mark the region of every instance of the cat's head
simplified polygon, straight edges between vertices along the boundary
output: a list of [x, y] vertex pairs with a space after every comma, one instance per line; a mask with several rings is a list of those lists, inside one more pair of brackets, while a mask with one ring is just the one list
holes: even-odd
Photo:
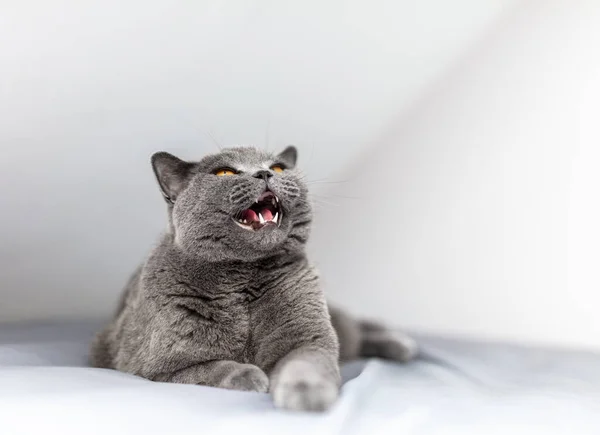
[[153, 155], [152, 165], [160, 187], [169, 207], [170, 225], [176, 245], [188, 254], [214, 261], [234, 260], [249, 261], [266, 257], [282, 252], [293, 252], [302, 250], [310, 232], [311, 210], [307, 196], [307, 189], [296, 169], [297, 151], [291, 145], [278, 155], [254, 148], [242, 147], [223, 149], [220, 153], [206, 156], [200, 162], [186, 162], [168, 153], [160, 152]]

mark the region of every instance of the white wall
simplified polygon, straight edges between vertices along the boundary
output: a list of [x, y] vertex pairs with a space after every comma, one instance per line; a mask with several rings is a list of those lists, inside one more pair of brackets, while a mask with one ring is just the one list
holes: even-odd
[[338, 178], [346, 181], [328, 195], [340, 206], [324, 208], [315, 238], [314, 249], [332, 297], [354, 311], [385, 317], [390, 323], [424, 331], [507, 340], [600, 348], [600, 229], [600, 1], [525, 1], [425, 95], [407, 111], [399, 114], [373, 148]]
[[21, 0], [0, 5], [0, 199], [0, 321], [57, 318], [99, 317], [108, 314], [126, 278], [164, 227], [164, 209], [147, 161], [154, 150], [166, 149], [192, 159], [217, 149], [208, 136], [211, 132], [223, 144], [299, 144], [310, 179], [323, 178], [345, 166], [375, 136], [396, 113], [411, 102], [489, 28], [512, 0], [400, 1], [232, 1], [222, 2]]

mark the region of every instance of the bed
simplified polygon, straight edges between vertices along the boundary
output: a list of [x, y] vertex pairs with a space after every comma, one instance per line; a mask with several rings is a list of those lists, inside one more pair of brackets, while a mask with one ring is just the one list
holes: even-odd
[[324, 414], [303, 414], [275, 410], [267, 394], [230, 391], [201, 386], [158, 383], [110, 370], [86, 367], [88, 343], [100, 324], [88, 322], [0, 326], [0, 435], [51, 433], [65, 435], [100, 434], [105, 435], [138, 434], [330, 434], [471, 434], [484, 435], [507, 434], [541, 434], [600, 435], [600, 355], [592, 353], [536, 349], [501, 344], [480, 343], [419, 336], [424, 357], [403, 365], [376, 360], [354, 362], [343, 366], [344, 382], [340, 400], [332, 410]]

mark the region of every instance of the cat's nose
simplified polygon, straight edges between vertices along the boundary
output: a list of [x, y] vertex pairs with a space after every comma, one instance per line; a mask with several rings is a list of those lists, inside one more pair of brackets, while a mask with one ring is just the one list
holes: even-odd
[[266, 181], [269, 180], [267, 179], [273, 176], [273, 175], [270, 171], [266, 170], [261, 170], [257, 172], [254, 175], [255, 178], [262, 178]]

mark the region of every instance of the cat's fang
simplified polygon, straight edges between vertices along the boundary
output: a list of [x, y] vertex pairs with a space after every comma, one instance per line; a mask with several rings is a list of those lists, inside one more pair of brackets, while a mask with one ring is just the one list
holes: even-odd
[[280, 208], [280, 200], [272, 191], [268, 190], [261, 194], [258, 198], [251, 203], [250, 207], [242, 211], [234, 220], [245, 229], [249, 230], [258, 231], [272, 223], [279, 227], [282, 221], [282, 211]]

